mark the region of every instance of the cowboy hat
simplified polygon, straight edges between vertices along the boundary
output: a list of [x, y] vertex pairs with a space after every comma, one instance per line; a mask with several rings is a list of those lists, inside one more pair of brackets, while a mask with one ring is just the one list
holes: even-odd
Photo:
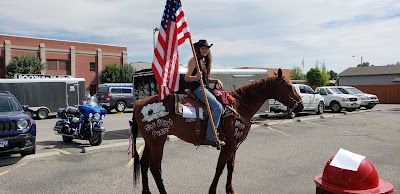
[[198, 47], [205, 46], [209, 48], [214, 44], [209, 45], [207, 41], [208, 40], [200, 40], [192, 45], [195, 47]]

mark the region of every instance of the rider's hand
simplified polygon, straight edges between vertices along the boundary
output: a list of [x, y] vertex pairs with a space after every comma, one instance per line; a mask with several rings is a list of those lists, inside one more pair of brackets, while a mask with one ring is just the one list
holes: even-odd
[[200, 81], [201, 75], [202, 77], [202, 72], [200, 71], [198, 72], [197, 73], [195, 77], [195, 80], [193, 81]]
[[218, 79], [216, 83], [219, 87], [221, 89], [223, 89], [223, 83]]

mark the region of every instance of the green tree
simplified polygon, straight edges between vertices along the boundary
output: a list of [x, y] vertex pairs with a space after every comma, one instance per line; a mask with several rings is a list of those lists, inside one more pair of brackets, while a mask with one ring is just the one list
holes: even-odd
[[119, 83], [121, 79], [121, 77], [120, 68], [116, 65], [118, 64], [107, 64], [105, 69], [101, 76], [101, 79], [102, 83]]
[[373, 66], [375, 65], [370, 65], [370, 63], [368, 62], [363, 62], [362, 64], [358, 64], [357, 67], [366, 67]]
[[17, 56], [11, 59], [10, 63], [7, 65], [6, 70], [6, 76], [7, 78], [11, 78], [16, 74], [41, 74], [41, 73], [45, 68], [46, 66], [44, 62], [43, 64], [39, 58], [29, 54], [25, 56]]
[[338, 74], [332, 70], [329, 71], [330, 79], [332, 80], [336, 80], [337, 78], [337, 76]]
[[120, 82], [123, 83], [132, 83], [133, 79], [133, 74], [135, 71], [135, 70], [132, 66], [132, 65], [125, 63], [127, 64], [123, 64], [120, 70]]
[[322, 63], [321, 74], [321, 80], [322, 86], [328, 85], [330, 83], [329, 78], [330, 80], [330, 75], [327, 71], [326, 68], [325, 63]]
[[[329, 77], [330, 77], [326, 70], [326, 68], [324, 62], [319, 62], [317, 59], [316, 64], [316, 66], [308, 71], [306, 75], [307, 81], [308, 81], [310, 85], [319, 86], [324, 86], [328, 84], [329, 84]], [[319, 65], [322, 65], [322, 68], [319, 68]]]
[[313, 67], [315, 68], [311, 68], [307, 73], [306, 76], [307, 80], [310, 85], [318, 86], [322, 86], [321, 79], [322, 76], [321, 73], [320, 69], [317, 67]]
[[290, 79], [293, 80], [304, 80], [305, 78], [305, 76], [302, 71], [300, 67], [296, 66], [294, 66], [291, 72]]

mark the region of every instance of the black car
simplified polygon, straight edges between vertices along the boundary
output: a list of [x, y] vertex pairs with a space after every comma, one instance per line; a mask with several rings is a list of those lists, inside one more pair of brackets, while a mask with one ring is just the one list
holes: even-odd
[[19, 153], [23, 156], [33, 154], [35, 154], [36, 148], [36, 122], [23, 112], [28, 111], [28, 106], [21, 106], [20, 104], [14, 95], [7, 91], [5, 92], [0, 92], [0, 154], [5, 153]]

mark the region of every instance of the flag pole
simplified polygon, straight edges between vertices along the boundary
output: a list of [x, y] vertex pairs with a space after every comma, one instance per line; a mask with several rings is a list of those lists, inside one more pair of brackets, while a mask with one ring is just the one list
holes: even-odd
[[[203, 94], [205, 101], [206, 106], [209, 117], [210, 122], [212, 127], [214, 136], [216, 140], [217, 145], [217, 149], [219, 150], [221, 146], [220, 147], [218, 139], [217, 130], [215, 129], [215, 125], [212, 116], [210, 108], [208, 101], [208, 99], [205, 91], [205, 87], [204, 85], [202, 75], [200, 78], [200, 82], [202, 89]], [[198, 71], [199, 73], [200, 71], [200, 70], [196, 54], [192, 40], [191, 36], [190, 38], [189, 36], [190, 43], [192, 50], [193, 55], [196, 62], [196, 67]]]
[[[216, 140], [216, 145], [218, 150], [222, 149], [221, 148], [221, 146], [219, 143], [217, 131], [215, 128], [215, 126], [211, 112], [210, 107], [207, 96], [205, 92], [205, 87], [204, 85], [202, 75], [200, 78], [200, 84], [202, 88], [203, 96], [204, 97], [207, 110], [207, 112], [209, 116], [210, 124], [211, 124], [215, 140]], [[191, 36], [189, 36], [189, 39], [192, 51], [196, 64], [196, 68], [200, 73], [200, 69], [197, 58], [193, 43]], [[181, 6], [182, 12], [184, 12], [182, 3], [181, 1]]]

